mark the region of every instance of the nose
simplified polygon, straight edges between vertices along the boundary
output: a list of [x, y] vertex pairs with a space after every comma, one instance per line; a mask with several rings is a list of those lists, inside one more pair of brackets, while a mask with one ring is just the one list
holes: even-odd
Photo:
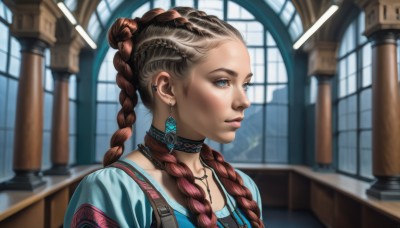
[[241, 89], [236, 90], [236, 96], [234, 96], [233, 107], [234, 110], [239, 110], [241, 111], [246, 109], [250, 107], [251, 104], [248, 98], [245, 90], [241, 88]]

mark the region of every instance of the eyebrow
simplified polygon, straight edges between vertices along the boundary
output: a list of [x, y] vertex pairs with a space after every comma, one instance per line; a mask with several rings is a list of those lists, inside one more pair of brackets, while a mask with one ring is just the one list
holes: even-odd
[[[219, 68], [212, 71], [207, 74], [209, 74], [220, 71], [222, 71], [234, 77], [237, 77], [238, 75], [238, 73], [230, 69], [225, 68], [221, 67], [223, 68]], [[253, 73], [250, 73], [245, 77], [248, 78], [250, 77], [253, 76]]]

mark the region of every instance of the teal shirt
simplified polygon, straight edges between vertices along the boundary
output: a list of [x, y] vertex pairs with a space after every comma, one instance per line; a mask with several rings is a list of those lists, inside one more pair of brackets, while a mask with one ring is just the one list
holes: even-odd
[[[108, 167], [97, 171], [85, 177], [74, 192], [65, 215], [64, 222], [64, 227], [71, 227], [73, 218], [83, 214], [87, 217], [87, 210], [78, 210], [84, 207], [90, 207], [90, 215], [98, 221], [106, 222], [105, 220], [112, 221], [104, 226], [111, 226], [110, 224], [121, 227], [133, 227], [137, 228], [150, 227], [153, 219], [152, 217], [153, 209], [145, 194], [136, 182], [132, 180], [130, 176], [120, 169], [112, 167]], [[196, 227], [189, 218], [190, 212], [184, 207], [173, 199], [169, 197], [161, 185], [157, 182], [144, 170], [134, 162], [123, 157], [121, 160], [127, 162], [136, 168], [141, 174], [145, 176], [162, 195], [166, 200], [169, 205], [173, 208], [179, 227]], [[246, 187], [252, 192], [253, 198], [257, 203], [261, 212], [261, 198], [257, 187], [254, 182], [249, 176], [238, 170], [236, 170], [241, 176]], [[226, 203], [232, 208], [236, 208], [236, 203], [233, 197], [227, 193], [213, 169], [211, 169], [220, 186], [221, 186], [228, 199]], [[214, 212], [218, 218], [229, 217], [229, 211], [226, 204], [222, 209]], [[241, 211], [237, 210], [241, 215], [248, 227], [252, 227], [249, 222]], [[235, 216], [240, 223], [242, 221], [235, 212]]]

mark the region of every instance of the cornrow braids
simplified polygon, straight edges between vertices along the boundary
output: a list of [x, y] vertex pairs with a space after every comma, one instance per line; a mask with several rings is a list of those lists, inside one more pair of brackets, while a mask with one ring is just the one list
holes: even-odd
[[246, 216], [250, 221], [253, 227], [265, 227], [260, 217], [260, 209], [257, 204], [253, 199], [251, 191], [245, 186], [240, 174], [238, 174], [230, 164], [225, 161], [221, 153], [211, 149], [208, 145], [204, 144], [202, 148], [201, 155], [204, 162], [215, 170], [218, 176], [230, 195], [231, 194], [234, 197], [240, 208], [242, 209]]

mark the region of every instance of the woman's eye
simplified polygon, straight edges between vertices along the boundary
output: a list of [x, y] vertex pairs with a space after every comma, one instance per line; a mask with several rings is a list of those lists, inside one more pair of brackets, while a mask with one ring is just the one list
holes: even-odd
[[229, 80], [225, 80], [227, 79], [223, 80], [219, 80], [213, 83], [217, 86], [220, 87], [225, 87], [229, 86]]
[[243, 86], [244, 90], [247, 91], [249, 87], [253, 85], [252, 83], [248, 82], [249, 83], [245, 83]]

